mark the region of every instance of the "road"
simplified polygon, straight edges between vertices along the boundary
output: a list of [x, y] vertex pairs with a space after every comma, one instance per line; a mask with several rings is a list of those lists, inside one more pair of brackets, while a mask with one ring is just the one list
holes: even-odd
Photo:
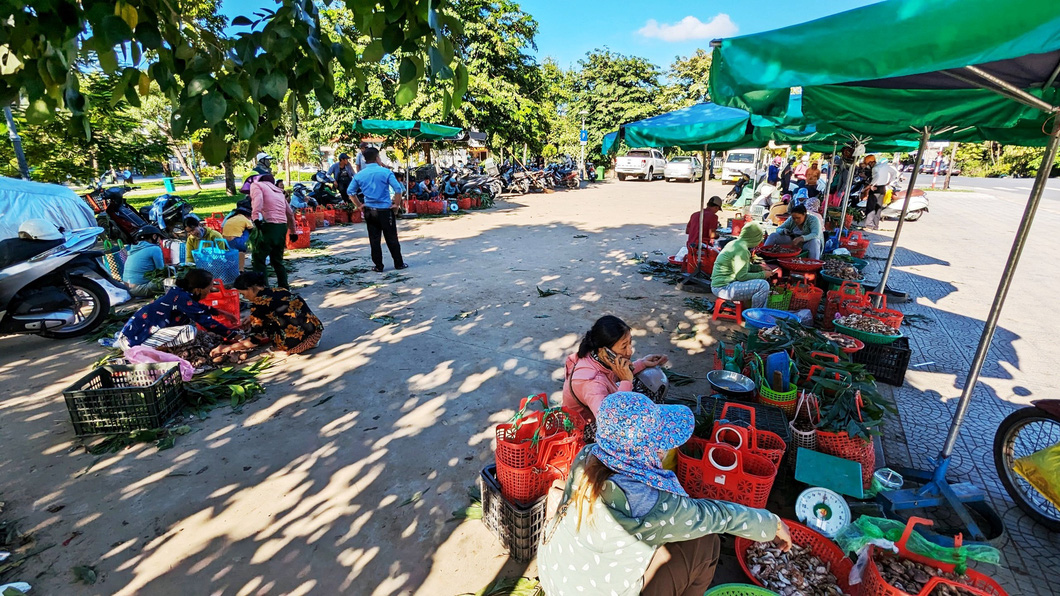
[[[684, 225], [698, 204], [699, 185], [611, 181], [582, 190], [504, 199], [495, 209], [452, 218], [400, 222], [402, 246], [411, 268], [396, 276], [334, 273], [334, 269], [367, 266], [364, 226], [333, 227], [313, 234], [328, 245], [327, 258], [353, 259], [346, 265], [322, 261], [324, 255], [295, 254], [297, 288], [326, 326], [318, 349], [279, 362], [265, 376], [266, 394], [236, 413], [226, 407], [186, 420], [193, 430], [164, 452], [144, 443], [113, 454], [89, 456], [73, 434], [61, 391], [88, 371], [101, 350], [93, 344], [28, 337], [0, 337], [0, 483], [5, 519], [13, 519], [42, 546], [57, 545], [28, 560], [20, 572], [41, 594], [367, 594], [385, 596], [476, 592], [497, 576], [535, 575], [537, 566], [511, 562], [480, 521], [452, 521], [452, 513], [468, 505], [466, 489], [493, 458], [494, 425], [509, 418], [520, 397], [542, 391], [559, 400], [564, 360], [596, 317], [614, 312], [634, 327], [637, 354], [666, 353], [676, 369], [700, 379], [672, 393], [704, 393], [713, 350], [733, 329], [685, 306], [685, 294], [638, 271], [637, 254], [661, 260], [684, 243]], [[996, 209], [998, 199], [985, 193], [933, 193], [931, 214], [905, 228], [892, 285], [910, 291], [915, 300], [897, 307], [909, 316], [920, 315], [920, 328], [910, 328], [914, 358], [904, 386], [893, 392], [901, 416], [884, 430], [888, 463], [925, 466], [942, 442], [1020, 215], [1018, 209]], [[1010, 528], [1001, 546], [1007, 569], [993, 573], [1012, 594], [1047, 594], [1051, 586], [1040, 585], [1060, 558], [1060, 539], [1027, 521], [998, 486], [988, 448], [998, 421], [1018, 404], [1056, 394], [1055, 367], [1060, 358], [1054, 309], [1060, 289], [1060, 251], [1049, 233], [1030, 238], [954, 460], [953, 476], [982, 485]], [[889, 244], [891, 223], [872, 236], [870, 275], [877, 275]], [[70, 583], [70, 568], [93, 565], [101, 578], [95, 587]], [[1043, 209], [1037, 231], [1060, 227], [1060, 214]], [[707, 197], [729, 189], [710, 182]], [[1025, 180], [997, 181], [997, 185], [1030, 186]], [[738, 575], [729, 557], [724, 579]], [[536, 287], [563, 291], [542, 298]], [[396, 324], [382, 326], [378, 315], [390, 315]]]
[[[954, 190], [965, 190], [990, 194], [1000, 199], [1026, 204], [1034, 182], [1034, 178], [986, 178], [955, 176], [951, 178], [950, 188]], [[1044, 201], [1051, 202], [1060, 201], [1060, 178], [1052, 178], [1048, 181], [1043, 197]], [[931, 174], [920, 174], [918, 178], [918, 187], [929, 187], [932, 180]], [[939, 176], [936, 186], [941, 189], [945, 177]]]

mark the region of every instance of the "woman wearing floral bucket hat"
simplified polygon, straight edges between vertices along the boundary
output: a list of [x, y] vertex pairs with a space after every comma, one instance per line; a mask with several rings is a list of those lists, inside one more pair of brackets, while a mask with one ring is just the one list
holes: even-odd
[[690, 498], [672, 472], [662, 468], [660, 453], [684, 444], [692, 435], [695, 417], [686, 406], [658, 405], [639, 393], [617, 392], [604, 399], [597, 418], [597, 442], [584, 448], [573, 464], [557, 515], [546, 525], [538, 555], [539, 574], [543, 589], [549, 596], [578, 595], [702, 595], [711, 584], [719, 554], [719, 533], [726, 533], [757, 541], [778, 541], [784, 551], [790, 548], [791, 540], [786, 525], [773, 513], [727, 502]]

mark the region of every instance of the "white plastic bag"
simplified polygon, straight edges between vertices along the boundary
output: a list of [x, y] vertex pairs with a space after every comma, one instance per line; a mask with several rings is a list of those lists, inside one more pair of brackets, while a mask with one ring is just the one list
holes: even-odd
[[152, 348], [140, 345], [132, 347], [125, 351], [124, 355], [127, 360], [132, 363], [152, 363], [177, 362], [181, 373], [182, 379], [186, 382], [192, 380], [194, 373], [194, 368], [190, 363], [173, 354], [159, 351]]

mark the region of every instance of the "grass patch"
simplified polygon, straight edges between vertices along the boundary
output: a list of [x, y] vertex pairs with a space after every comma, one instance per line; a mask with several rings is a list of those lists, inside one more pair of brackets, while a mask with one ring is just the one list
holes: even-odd
[[[196, 214], [202, 217], [208, 217], [210, 213], [217, 212], [227, 213], [234, 209], [237, 201], [246, 197], [240, 194], [229, 196], [224, 188], [206, 189], [194, 196], [187, 192], [185, 198], [193, 205]], [[138, 209], [142, 206], [151, 204], [157, 197], [153, 195], [146, 195], [142, 196], [128, 196], [129, 203], [133, 208]]]

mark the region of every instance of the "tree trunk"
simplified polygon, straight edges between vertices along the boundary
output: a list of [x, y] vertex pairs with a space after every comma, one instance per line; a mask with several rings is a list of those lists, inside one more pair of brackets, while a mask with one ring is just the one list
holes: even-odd
[[226, 194], [229, 196], [233, 196], [237, 194], [232, 156], [232, 148], [229, 144], [223, 164], [225, 182]]
[[291, 135], [288, 131], [285, 140], [285, 156], [284, 160], [287, 185], [293, 184], [293, 180], [291, 176], [291, 144], [292, 140]]
[[194, 169], [191, 168], [186, 158], [179, 145], [172, 136], [170, 136], [167, 131], [166, 137], [178, 161], [186, 174], [190, 177], [195, 188], [200, 191], [202, 190], [201, 182], [196, 174]]

